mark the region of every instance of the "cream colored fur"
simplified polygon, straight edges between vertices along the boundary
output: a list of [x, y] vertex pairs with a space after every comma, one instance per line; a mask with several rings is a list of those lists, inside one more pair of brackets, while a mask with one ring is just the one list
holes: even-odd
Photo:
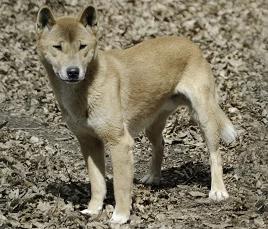
[[94, 7], [88, 6], [78, 18], [68, 17], [55, 18], [48, 7], [44, 7], [39, 11], [37, 20], [38, 52], [41, 61], [47, 70], [48, 76], [65, 121], [78, 140], [87, 166], [91, 185], [91, 199], [87, 208], [82, 213], [93, 215], [98, 214], [102, 209], [106, 192], [104, 150], [107, 146], [110, 150], [113, 165], [114, 185], [114, 192], [116, 204], [111, 223], [125, 223], [129, 218], [130, 214], [133, 180], [133, 160], [132, 155], [133, 137], [145, 129], [146, 134], [153, 145], [153, 158], [148, 172], [140, 181], [147, 184], [159, 183], [161, 175], [161, 167], [164, 143], [162, 135], [166, 120], [170, 114], [176, 110], [179, 105], [186, 105], [190, 108], [204, 135], [210, 155], [212, 183], [209, 197], [214, 200], [219, 201], [226, 199], [228, 195], [223, 182], [221, 156], [219, 150], [219, 144], [220, 136], [228, 142], [235, 140], [235, 132], [233, 126], [221, 109], [216, 101], [214, 80], [210, 66], [197, 46], [185, 37], [163, 37], [147, 41], [125, 50], [118, 50], [102, 51], [97, 49], [96, 27], [97, 17]]

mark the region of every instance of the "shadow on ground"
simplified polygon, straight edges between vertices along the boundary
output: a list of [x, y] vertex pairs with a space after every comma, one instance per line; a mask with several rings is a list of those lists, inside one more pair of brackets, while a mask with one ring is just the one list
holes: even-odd
[[[169, 189], [177, 187], [181, 185], [196, 186], [210, 188], [211, 177], [210, 172], [210, 166], [202, 163], [198, 163], [188, 162], [179, 167], [172, 167], [168, 169], [162, 171], [162, 177], [160, 185], [157, 186], [155, 185], [150, 186], [152, 193], [156, 192], [163, 189]], [[46, 189], [46, 192], [50, 193], [63, 199], [67, 202], [71, 202], [74, 205], [78, 204], [86, 208], [86, 206], [91, 197], [90, 190], [90, 183], [72, 181], [71, 178], [69, 183], [60, 180], [56, 180], [56, 182], [49, 184]], [[115, 205], [113, 186], [113, 179], [108, 179], [106, 183], [107, 187], [107, 194], [104, 203], [105, 204]], [[223, 173], [230, 173], [234, 168], [225, 168]], [[134, 180], [134, 184], [139, 184], [139, 180]]]

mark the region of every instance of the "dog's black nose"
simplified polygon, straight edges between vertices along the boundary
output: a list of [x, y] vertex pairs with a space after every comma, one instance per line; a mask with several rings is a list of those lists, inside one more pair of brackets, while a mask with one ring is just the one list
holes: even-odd
[[78, 80], [79, 74], [79, 68], [77, 67], [71, 67], [67, 68], [67, 74], [70, 80]]

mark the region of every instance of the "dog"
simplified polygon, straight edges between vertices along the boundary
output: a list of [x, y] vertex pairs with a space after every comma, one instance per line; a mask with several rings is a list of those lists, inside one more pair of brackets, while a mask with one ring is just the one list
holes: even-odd
[[173, 36], [156, 38], [143, 42], [125, 50], [114, 49], [107, 51], [97, 50], [97, 10], [92, 6], [86, 7], [78, 17], [63, 17], [55, 18], [50, 8], [45, 6], [39, 10], [37, 18], [37, 49], [39, 58], [47, 71], [48, 77], [64, 119], [70, 129], [78, 139], [87, 168], [91, 185], [91, 198], [87, 209], [83, 210], [82, 214], [97, 215], [101, 212], [106, 192], [104, 152], [107, 147], [110, 151], [113, 169], [114, 192], [116, 204], [110, 223], [123, 224], [129, 220], [132, 200], [133, 178], [133, 162], [132, 147], [134, 143], [133, 138], [140, 132], [144, 130], [148, 138], [152, 144], [153, 154], [148, 172], [140, 181], [146, 184], [158, 184], [161, 177], [161, 166], [163, 154], [164, 142], [162, 134], [167, 118], [181, 105], [187, 105], [199, 125], [205, 139], [210, 156], [211, 172], [211, 188], [209, 196], [212, 200], [219, 201], [229, 198], [223, 180], [223, 173], [221, 156], [219, 150], [220, 138], [227, 142], [235, 141], [236, 135], [235, 128], [217, 103], [214, 79], [211, 68], [198, 47], [186, 37], [179, 37]]

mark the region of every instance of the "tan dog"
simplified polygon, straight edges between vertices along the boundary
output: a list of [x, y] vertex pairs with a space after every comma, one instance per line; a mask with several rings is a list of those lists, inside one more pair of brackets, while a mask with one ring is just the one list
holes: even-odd
[[197, 46], [184, 37], [165, 37], [149, 40], [126, 50], [119, 50], [103, 51], [97, 50], [96, 26], [97, 22], [96, 10], [92, 6], [88, 6], [81, 14], [79, 18], [65, 17], [55, 18], [48, 7], [44, 7], [39, 11], [37, 20], [38, 48], [39, 57], [46, 69], [57, 100], [66, 123], [78, 139], [88, 170], [91, 186], [91, 200], [88, 206], [82, 213], [93, 215], [99, 213], [102, 209], [106, 191], [104, 152], [105, 147], [109, 147], [112, 159], [114, 178], [114, 192], [116, 203], [115, 209], [111, 221], [115, 223], [124, 223], [128, 220], [130, 215], [133, 178], [133, 163], [132, 154], [133, 138], [136, 134], [145, 129], [147, 135], [153, 146], [153, 155], [149, 171], [140, 181], [147, 184], [159, 183], [161, 175], [161, 167], [164, 143], [162, 133], [168, 116], [176, 110], [179, 105], [186, 105], [190, 108], [204, 135], [210, 155], [212, 184], [209, 196], [212, 200], [220, 201], [229, 197], [224, 185], [221, 157], [219, 150], [220, 137], [227, 142], [235, 140], [235, 132], [234, 127], [218, 105], [216, 98], [214, 80], [210, 66]]

